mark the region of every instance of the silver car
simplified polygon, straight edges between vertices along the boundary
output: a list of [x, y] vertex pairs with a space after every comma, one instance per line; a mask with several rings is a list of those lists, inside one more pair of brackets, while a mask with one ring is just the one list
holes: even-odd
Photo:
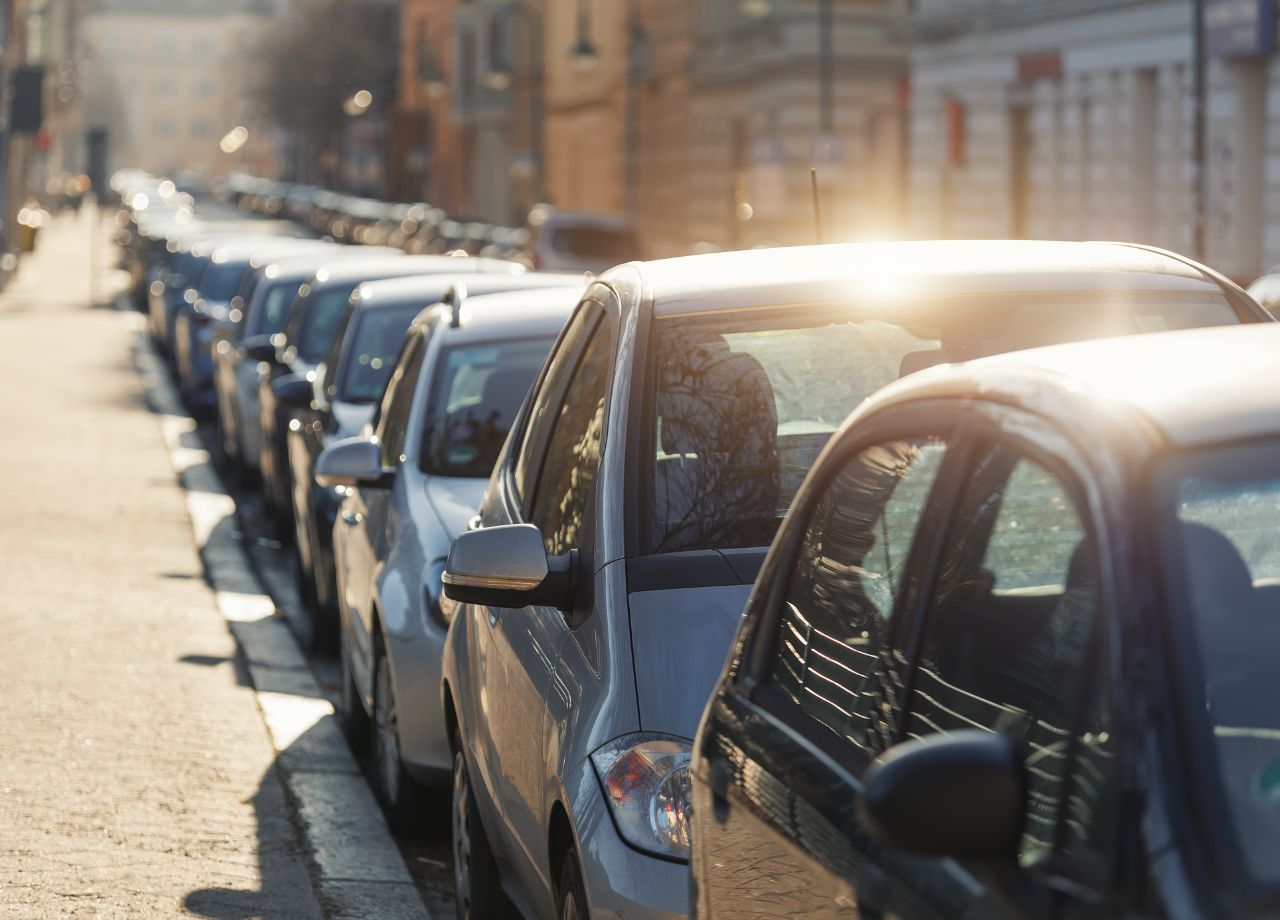
[[848, 413], [883, 384], [932, 365], [1050, 342], [1157, 330], [1268, 321], [1268, 317], [1240, 288], [1202, 266], [1156, 250], [1112, 244], [1011, 242], [841, 245], [716, 254], [617, 267], [592, 285], [559, 341], [497, 463], [475, 528], [456, 539], [444, 572], [448, 629], [441, 700], [455, 739], [453, 826], [459, 915], [489, 916], [515, 906], [528, 917], [680, 917], [688, 912], [690, 742], [722, 667], [764, 554], [808, 468]]
[[[440, 611], [441, 573], [451, 542], [476, 513], [492, 466], [534, 378], [584, 287], [566, 276], [531, 274], [520, 277], [477, 276], [456, 286], [441, 305], [422, 312], [406, 333], [396, 330], [404, 342], [379, 407], [372, 437], [347, 438], [329, 445], [316, 460], [316, 480], [322, 488], [344, 487], [347, 493], [333, 526], [333, 551], [339, 604], [343, 691], [341, 706], [349, 735], [356, 744], [373, 740], [375, 787], [393, 826], [409, 825], [417, 814], [422, 786], [448, 786], [453, 758], [438, 700], [445, 624]], [[395, 308], [377, 311], [378, 301], [398, 302], [405, 280], [367, 285], [362, 296], [371, 305], [361, 312], [394, 321]], [[348, 356], [345, 384], [358, 391], [382, 376], [354, 352]], [[464, 290], [503, 290], [507, 292], [467, 297]]]

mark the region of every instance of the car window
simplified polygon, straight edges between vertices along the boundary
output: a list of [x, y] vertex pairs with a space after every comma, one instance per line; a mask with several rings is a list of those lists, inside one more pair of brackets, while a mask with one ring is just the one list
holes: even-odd
[[599, 313], [595, 308], [587, 307], [578, 310], [570, 321], [549, 361], [536, 392], [531, 400], [531, 406], [516, 457], [514, 476], [520, 498], [527, 503], [533, 492], [532, 477], [536, 474], [540, 457], [538, 453], [545, 445], [546, 430], [552, 421], [552, 405], [573, 369], [581, 345], [590, 328], [598, 321]]
[[431, 475], [488, 477], [520, 408], [552, 345], [550, 338], [532, 338], [457, 346], [444, 350], [435, 363], [436, 370], [428, 398], [420, 461], [423, 471]]
[[393, 363], [403, 344], [407, 330], [421, 309], [420, 304], [412, 303], [356, 313], [354, 330], [349, 334], [345, 349], [336, 338], [342, 331], [340, 321], [330, 353], [338, 347], [345, 366], [339, 377], [340, 382], [336, 398], [344, 402], [371, 403], [378, 400], [393, 369]]
[[377, 433], [381, 446], [384, 467], [389, 468], [399, 465], [403, 460], [409, 419], [418, 380], [421, 373], [426, 342], [422, 336], [414, 336], [406, 342], [397, 360], [381, 402], [378, 414]]
[[562, 400], [550, 416], [551, 426], [546, 454], [533, 491], [529, 520], [541, 530], [548, 553], [559, 554], [579, 546], [588, 517], [601, 455], [604, 413], [609, 373], [613, 348], [607, 325], [602, 319], [592, 329]]
[[1157, 531], [1163, 550], [1165, 591], [1182, 642], [1174, 643], [1179, 681], [1187, 701], [1178, 708], [1187, 714], [1178, 727], [1190, 737], [1183, 748], [1193, 759], [1193, 770], [1211, 780], [1196, 801], [1210, 821], [1222, 822], [1235, 843], [1243, 865], [1257, 881], [1274, 886], [1280, 878], [1280, 711], [1274, 703], [1279, 679], [1273, 653], [1280, 639], [1280, 620], [1275, 613], [1280, 594], [1280, 442], [1257, 440], [1175, 454], [1162, 463], [1158, 499], [1166, 513]]
[[839, 470], [807, 520], [785, 599], [771, 667], [771, 682], [811, 721], [866, 752], [883, 749], [868, 683], [883, 647], [910, 550], [946, 448], [939, 439], [919, 438], [888, 441], [862, 450]]
[[654, 323], [654, 361], [649, 404], [655, 406], [652, 433], [655, 449], [645, 457], [649, 516], [639, 551], [653, 553], [768, 545], [805, 475], [832, 432], [864, 400], [895, 379], [944, 363], [1067, 341], [1234, 323], [1239, 320], [1221, 296], [1116, 290], [1103, 298], [1045, 293], [1003, 297], [961, 295], [916, 303], [897, 300], [769, 310], [720, 310], [692, 316], [659, 316]]
[[282, 331], [290, 306], [299, 293], [300, 283], [296, 281], [275, 283], [260, 294], [256, 308], [251, 312], [248, 335], [271, 335]]
[[1023, 864], [1034, 863], [1053, 851], [1059, 821], [1067, 821], [1066, 845], [1080, 855], [1111, 853], [1116, 771], [1113, 738], [1094, 635], [1099, 602], [1096, 553], [1073, 494], [1055, 473], [1001, 445], [985, 450], [970, 473], [956, 507], [927, 608], [923, 641], [908, 703], [907, 735], [914, 737], [974, 727], [1015, 737], [1027, 750], [1028, 808], [1020, 850]]
[[354, 286], [341, 285], [336, 288], [323, 291], [311, 301], [309, 308], [302, 314], [296, 336], [290, 337], [290, 344], [295, 346], [303, 359], [313, 363], [320, 361], [326, 353], [333, 339], [344, 310], [354, 290]]

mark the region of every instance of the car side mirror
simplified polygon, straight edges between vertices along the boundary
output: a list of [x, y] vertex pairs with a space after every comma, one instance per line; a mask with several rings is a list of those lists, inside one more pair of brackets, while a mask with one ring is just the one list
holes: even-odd
[[246, 338], [239, 347], [239, 353], [242, 359], [257, 362], [274, 362], [276, 354], [276, 349], [271, 337], [266, 335], [259, 335]]
[[338, 441], [325, 448], [317, 458], [315, 469], [315, 481], [325, 489], [339, 486], [354, 487], [389, 488], [394, 480], [396, 470], [383, 468], [381, 446], [375, 439], [367, 437], [354, 437]]
[[303, 410], [313, 408], [314, 387], [313, 382], [309, 377], [299, 374], [292, 374], [280, 378], [272, 382], [271, 386], [274, 396], [280, 404], [289, 408]]
[[551, 606], [567, 611], [572, 604], [576, 554], [573, 550], [558, 556], [549, 556], [544, 547], [542, 534], [535, 525], [518, 524], [484, 528], [463, 533], [453, 541], [442, 578], [445, 596], [456, 602], [506, 608], [518, 608], [530, 606]]
[[900, 743], [876, 758], [864, 775], [864, 790], [858, 806], [860, 822], [879, 845], [924, 855], [953, 857], [957, 860], [1015, 862], [1026, 814], [1027, 784], [1022, 752], [1015, 740], [975, 729]]

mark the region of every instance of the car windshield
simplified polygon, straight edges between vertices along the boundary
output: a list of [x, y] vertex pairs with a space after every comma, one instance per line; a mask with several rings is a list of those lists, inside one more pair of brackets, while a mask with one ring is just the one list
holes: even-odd
[[282, 330], [290, 307], [299, 292], [300, 282], [296, 281], [274, 283], [262, 293], [258, 307], [250, 316], [249, 335], [272, 335]]
[[228, 302], [238, 289], [242, 276], [246, 269], [245, 263], [240, 261], [214, 263], [205, 271], [200, 280], [200, 294], [206, 300], [213, 302]]
[[768, 545], [804, 476], [833, 431], [863, 400], [896, 378], [934, 365], [1053, 343], [1133, 333], [1237, 323], [1238, 317], [1220, 297], [1115, 291], [1082, 303], [1079, 295], [1025, 295], [1012, 302], [1010, 296], [957, 297], [934, 303], [867, 309], [834, 306], [719, 312], [698, 316], [659, 317], [655, 349], [653, 463], [648, 475], [650, 518], [643, 550], [649, 553]]
[[1273, 441], [1199, 452], [1179, 457], [1169, 463], [1160, 478], [1161, 505], [1175, 509], [1167, 526], [1160, 528], [1166, 562], [1167, 593], [1190, 640], [1179, 668], [1194, 696], [1182, 710], [1192, 716], [1190, 750], [1208, 758], [1219, 785], [1215, 797], [1226, 805], [1214, 808], [1210, 819], [1226, 814], [1247, 868], [1255, 878], [1272, 885], [1280, 884], [1280, 711], [1274, 703], [1280, 686], [1274, 652], [1280, 645], [1280, 442]]
[[421, 455], [421, 468], [428, 474], [463, 477], [488, 477], [521, 405], [553, 343], [553, 337], [451, 347], [445, 350], [437, 361], [437, 371], [431, 387]]
[[306, 304], [306, 315], [302, 318], [300, 332], [294, 344], [300, 356], [308, 362], [316, 363], [323, 359], [331, 345], [346, 305], [356, 286], [344, 284], [334, 288], [323, 290]]
[[368, 403], [377, 401], [381, 396], [404, 341], [406, 331], [422, 308], [416, 303], [374, 310], [356, 311], [356, 329], [346, 337], [350, 340], [343, 349], [345, 366], [340, 377], [337, 399], [347, 402]]

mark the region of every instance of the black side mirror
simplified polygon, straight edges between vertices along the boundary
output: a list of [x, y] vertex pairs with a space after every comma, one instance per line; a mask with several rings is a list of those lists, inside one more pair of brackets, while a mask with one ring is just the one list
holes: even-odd
[[1017, 743], [1007, 737], [974, 729], [902, 743], [879, 756], [866, 771], [864, 792], [858, 806], [860, 821], [876, 842], [887, 848], [972, 861], [1016, 861], [1026, 813], [1027, 785], [1022, 753]]
[[279, 404], [292, 409], [304, 410], [313, 408], [314, 388], [312, 379], [307, 376], [296, 374], [291, 374], [271, 382], [272, 391]]
[[243, 360], [258, 362], [274, 362], [276, 357], [276, 349], [271, 336], [259, 335], [246, 338], [237, 350]]
[[445, 596], [456, 602], [506, 608], [546, 605], [568, 610], [572, 604], [576, 551], [550, 557], [545, 550], [541, 533], [533, 524], [518, 524], [471, 530], [454, 539], [442, 578]]

